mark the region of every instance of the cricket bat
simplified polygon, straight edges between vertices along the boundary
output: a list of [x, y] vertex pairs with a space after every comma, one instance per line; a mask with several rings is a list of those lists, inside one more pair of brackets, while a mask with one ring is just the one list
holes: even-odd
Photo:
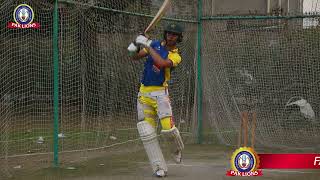
[[152, 28], [154, 28], [164, 15], [170, 5], [171, 1], [172, 0], [164, 0], [163, 4], [162, 5], [156, 15], [152, 20], [148, 26], [144, 31], [145, 36]]

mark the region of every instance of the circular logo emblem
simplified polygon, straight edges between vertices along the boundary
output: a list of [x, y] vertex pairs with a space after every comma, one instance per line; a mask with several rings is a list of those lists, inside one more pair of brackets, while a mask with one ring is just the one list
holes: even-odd
[[29, 5], [25, 4], [21, 4], [15, 8], [14, 13], [14, 19], [17, 24], [31, 24], [33, 22], [34, 14], [33, 10]]
[[259, 162], [258, 156], [256, 155], [255, 151], [251, 148], [245, 147], [244, 147], [237, 149], [233, 154], [233, 155], [231, 159], [231, 163], [233, 170], [241, 172], [247, 172], [254, 171], [257, 169]]

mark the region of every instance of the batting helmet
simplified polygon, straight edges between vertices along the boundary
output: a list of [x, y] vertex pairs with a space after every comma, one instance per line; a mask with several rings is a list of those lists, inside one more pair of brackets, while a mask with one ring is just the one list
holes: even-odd
[[174, 33], [178, 35], [178, 39], [177, 42], [182, 42], [183, 38], [183, 35], [182, 34], [184, 30], [182, 26], [179, 24], [171, 23], [167, 25], [164, 30], [164, 38], [165, 40], [168, 32]]

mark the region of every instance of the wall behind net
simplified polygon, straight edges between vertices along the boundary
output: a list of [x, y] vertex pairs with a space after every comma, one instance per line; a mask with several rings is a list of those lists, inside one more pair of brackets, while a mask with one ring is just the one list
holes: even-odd
[[[320, 135], [319, 131], [320, 125], [319, 113], [320, 107], [319, 91], [320, 79], [318, 75], [320, 71], [319, 53], [319, 41], [320, 31], [319, 27], [303, 28], [302, 19], [296, 18], [285, 20], [274, 19], [254, 20], [243, 20], [239, 19], [209, 20], [204, 22], [204, 31], [203, 60], [204, 102], [204, 120], [209, 124], [222, 143], [236, 146], [240, 127], [240, 114], [244, 111], [257, 114], [256, 137], [257, 145], [261, 147], [288, 147], [292, 149], [313, 149], [318, 148], [317, 143]], [[311, 110], [307, 115], [302, 113], [299, 106], [290, 104], [302, 99], [306, 100], [311, 106], [315, 116], [310, 118]]]
[[[119, 147], [116, 152], [128, 151], [128, 148], [121, 148], [123, 144], [137, 145], [129, 147], [138, 147], [140, 142], [136, 128], [136, 102], [143, 61], [134, 62], [129, 60], [127, 47], [134, 39], [148, 25], [152, 18], [146, 16], [155, 15], [161, 5], [162, 1], [141, 0], [137, 1], [122, 0], [106, 1], [82, 1], [59, 1], [59, 126], [59, 159], [62, 166], [66, 165], [70, 162], [82, 160], [78, 157], [95, 157], [97, 151], [104, 152], [112, 147]], [[6, 28], [7, 22], [13, 21], [12, 13], [15, 7], [21, 3], [20, 1], [1, 1], [0, 64], [2, 68], [0, 79], [1, 86], [0, 91], [1, 104], [0, 123], [0, 175], [14, 174], [15, 167], [19, 165], [24, 168], [39, 168], [52, 166], [53, 138], [53, 56], [52, 40], [53, 28], [53, 1], [23, 1], [33, 8], [36, 15], [35, 22], [39, 22], [41, 26], [40, 30], [30, 29], [21, 29], [11, 30]], [[172, 100], [175, 122], [185, 136], [192, 136], [192, 115], [194, 104], [194, 63], [196, 48], [196, 23], [188, 22], [179, 22], [185, 27], [184, 40], [180, 45], [183, 61], [181, 65], [173, 71], [173, 75], [169, 90]], [[182, 2], [176, 0], [168, 13], [167, 17], [192, 21], [196, 20], [195, 2], [190, 0]], [[150, 33], [151, 37], [159, 39], [163, 37], [163, 27], [170, 20], [162, 20], [155, 30]]]

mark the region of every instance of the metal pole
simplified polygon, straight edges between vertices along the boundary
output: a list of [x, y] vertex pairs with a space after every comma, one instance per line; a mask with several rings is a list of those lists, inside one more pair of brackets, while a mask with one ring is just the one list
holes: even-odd
[[201, 144], [203, 139], [202, 134], [203, 136], [202, 127], [202, 102], [202, 73], [201, 69], [202, 63], [201, 59], [202, 45], [202, 0], [198, 0], [198, 38], [197, 45], [198, 43], [197, 56], [197, 90], [197, 102], [198, 106], [197, 111], [197, 119], [198, 125], [197, 140], [198, 144]]
[[55, 0], [54, 4], [53, 23], [53, 69], [53, 74], [54, 80], [53, 78], [54, 101], [54, 105], [53, 110], [54, 108], [54, 115], [53, 113], [54, 119], [54, 146], [53, 144], [54, 150], [54, 158], [53, 156], [54, 162], [54, 167], [58, 167], [59, 166], [58, 153], [58, 144], [59, 120], [59, 59], [58, 38], [58, 33], [59, 25], [58, 27], [59, 22], [58, 15], [58, 0]]

